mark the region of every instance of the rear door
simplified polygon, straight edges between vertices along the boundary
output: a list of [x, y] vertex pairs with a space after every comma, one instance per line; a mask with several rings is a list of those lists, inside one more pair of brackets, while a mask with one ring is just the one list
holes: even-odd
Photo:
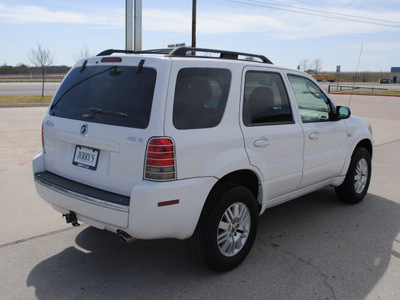
[[49, 114], [44, 120], [45, 160], [47, 170], [56, 174], [81, 183], [109, 191], [129, 196], [134, 185], [143, 179], [143, 169], [146, 143], [150, 137], [162, 134], [162, 119], [158, 101], [163, 101], [162, 96], [163, 83], [157, 87], [156, 77], [166, 70], [156, 62], [146, 59], [142, 68], [137, 69], [141, 59], [130, 57], [117, 57], [111, 56], [92, 59], [72, 69], [58, 90], [49, 109]]
[[293, 118], [292, 110], [280, 70], [267, 71], [263, 68], [245, 68], [243, 72], [243, 83], [241, 127], [244, 137], [246, 151], [251, 164], [259, 169], [263, 176], [264, 186], [266, 190], [266, 197], [265, 201], [296, 190], [302, 177], [304, 140], [302, 126]]

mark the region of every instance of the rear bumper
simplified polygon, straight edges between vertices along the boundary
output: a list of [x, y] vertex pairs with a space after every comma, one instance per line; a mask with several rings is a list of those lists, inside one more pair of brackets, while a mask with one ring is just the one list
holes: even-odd
[[39, 195], [45, 200], [56, 210], [64, 214], [72, 211], [76, 213], [78, 220], [98, 228], [116, 232], [120, 229], [139, 239], [175, 238], [182, 239], [189, 238], [193, 233], [195, 229], [207, 196], [212, 187], [218, 179], [212, 177], [196, 178], [166, 182], [158, 182], [142, 181], [132, 189], [130, 197], [112, 193], [78, 183], [46, 171], [43, 153], [34, 157], [33, 168], [36, 189]]
[[61, 177], [50, 172], [45, 171], [43, 172], [39, 172], [34, 174], [35, 183], [39, 184], [47, 188], [69, 197], [71, 197], [81, 201], [97, 205], [103, 207], [123, 212], [129, 212], [129, 206], [130, 198], [125, 196], [113, 193], [98, 189]]

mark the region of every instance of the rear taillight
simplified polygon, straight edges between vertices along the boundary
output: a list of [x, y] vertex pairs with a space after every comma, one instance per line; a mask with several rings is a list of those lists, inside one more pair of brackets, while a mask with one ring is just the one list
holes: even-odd
[[42, 122], [41, 133], [41, 137], [42, 147], [42, 151], [45, 155], [46, 151], [45, 153], [44, 138], [44, 125]]
[[173, 140], [169, 138], [160, 138], [151, 138], [147, 145], [145, 163], [144, 179], [156, 181], [167, 181], [176, 179], [176, 171], [175, 150], [175, 146]]

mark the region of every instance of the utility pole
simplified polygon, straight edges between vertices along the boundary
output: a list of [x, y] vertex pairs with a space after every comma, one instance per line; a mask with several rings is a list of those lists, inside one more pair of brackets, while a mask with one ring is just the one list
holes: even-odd
[[192, 5], [192, 47], [196, 47], [196, 0], [193, 0]]
[[[142, 50], [142, 0], [126, 0], [126, 12], [125, 29], [126, 41], [125, 50]], [[132, 40], [134, 36], [134, 41]]]

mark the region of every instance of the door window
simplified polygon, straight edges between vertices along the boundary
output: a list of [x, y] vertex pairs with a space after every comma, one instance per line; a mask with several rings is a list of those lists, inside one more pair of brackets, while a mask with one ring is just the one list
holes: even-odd
[[292, 75], [288, 75], [291, 84], [296, 97], [300, 112], [301, 118], [303, 122], [317, 122], [331, 120], [331, 110], [330, 102], [326, 96], [316, 84], [310, 80], [306, 78], [299, 76]]
[[246, 73], [244, 97], [243, 116], [243, 121], [246, 126], [255, 126], [260, 125], [293, 123], [293, 118], [287, 94], [280, 74], [255, 71], [250, 71]]

